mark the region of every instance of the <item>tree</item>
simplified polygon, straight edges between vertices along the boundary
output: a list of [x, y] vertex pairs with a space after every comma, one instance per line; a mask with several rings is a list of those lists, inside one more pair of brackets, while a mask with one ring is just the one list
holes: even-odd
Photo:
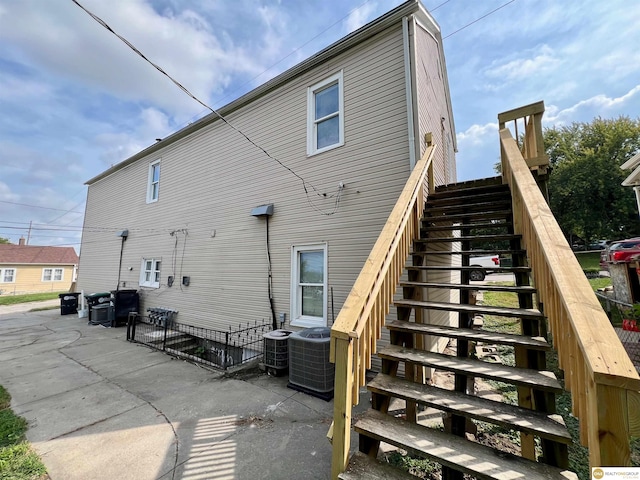
[[8, 239], [1, 237], [0, 238], [0, 244], [8, 244], [12, 243]]
[[619, 166], [640, 150], [640, 119], [633, 120], [622, 116], [616, 119], [603, 119], [598, 117], [589, 123], [574, 123], [570, 126], [547, 128], [544, 133], [545, 146], [550, 159], [552, 170], [548, 185], [551, 208], [565, 234], [570, 236], [577, 235], [588, 242], [601, 238], [616, 239], [640, 234], [640, 223], [634, 193], [631, 188], [621, 186], [621, 182], [631, 172], [621, 170]]

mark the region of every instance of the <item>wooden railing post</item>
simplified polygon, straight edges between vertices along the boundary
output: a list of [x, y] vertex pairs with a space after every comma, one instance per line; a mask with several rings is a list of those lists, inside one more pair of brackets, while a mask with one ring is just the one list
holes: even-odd
[[596, 404], [593, 411], [593, 403], [589, 402], [588, 418], [584, 419], [589, 429], [589, 458], [591, 466], [621, 466], [630, 465], [631, 456], [628, 430], [627, 405], [627, 395], [624, 389], [607, 385], [595, 384], [595, 394], [592, 399]]
[[336, 480], [339, 474], [345, 470], [349, 459], [351, 427], [352, 397], [353, 367], [353, 343], [352, 339], [347, 340], [339, 338], [333, 339], [335, 348], [335, 361], [336, 367], [335, 374], [334, 411], [333, 435], [332, 442], [333, 446], [332, 463], [332, 479]]

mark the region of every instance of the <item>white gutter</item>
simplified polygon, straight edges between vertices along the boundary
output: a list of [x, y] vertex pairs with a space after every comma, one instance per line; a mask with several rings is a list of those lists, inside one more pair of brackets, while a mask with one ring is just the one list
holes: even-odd
[[415, 143], [415, 134], [414, 123], [413, 104], [411, 66], [410, 58], [409, 29], [409, 17], [403, 17], [402, 19], [404, 60], [405, 82], [407, 109], [408, 133], [410, 170], [412, 171], [416, 164]]

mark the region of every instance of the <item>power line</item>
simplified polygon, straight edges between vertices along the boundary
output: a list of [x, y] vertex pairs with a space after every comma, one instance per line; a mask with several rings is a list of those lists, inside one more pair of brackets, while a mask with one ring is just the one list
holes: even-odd
[[346, 15], [333, 23], [301, 45], [296, 48], [276, 62], [251, 79], [238, 86], [235, 90], [213, 102], [215, 104], [233, 96], [236, 92], [240, 91], [240, 88], [251, 83], [274, 67], [300, 50], [338, 24], [350, 16], [352, 13], [361, 8], [371, 0], [365, 0], [363, 3], [349, 11]]
[[[158, 65], [145, 56], [140, 50], [124, 37], [116, 32], [102, 19], [87, 9], [76, 0], [70, 0], [74, 3], [98, 23], [128, 46], [132, 50], [144, 60], [165, 76], [188, 96], [210, 111], [229, 127], [240, 135], [251, 144], [300, 180], [307, 197], [307, 201], [312, 205], [307, 187], [308, 186], [321, 198], [327, 197], [320, 192], [310, 183], [292, 169], [273, 156], [263, 147], [250, 138], [250, 137], [231, 123], [222, 115], [216, 110], [195, 96], [190, 91]], [[335, 211], [328, 213], [322, 213], [326, 215], [333, 215]]]
[[447, 0], [442, 3], [431, 9], [429, 9], [430, 14], [432, 12], [433, 12], [443, 6], [450, 2], [452, 0]]
[[443, 36], [443, 40], [448, 38], [461, 31], [483, 19], [512, 3], [516, 1], [517, 0], [511, 0], [484, 15], [478, 18], [458, 29], [444, 37]]
[[85, 212], [81, 212], [75, 211], [62, 209], [50, 207], [46, 207], [21, 203], [0, 200], [0, 203], [10, 204], [12, 205], [23, 206], [33, 208], [37, 208], [58, 211], [62, 211], [68, 213], [78, 213], [82, 214]]

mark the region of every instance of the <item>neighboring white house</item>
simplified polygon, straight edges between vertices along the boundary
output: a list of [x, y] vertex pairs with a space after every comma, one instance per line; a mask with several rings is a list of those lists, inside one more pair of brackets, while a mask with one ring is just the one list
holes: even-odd
[[[82, 242], [78, 285], [85, 293], [114, 290], [120, 278], [120, 288], [140, 288], [142, 308], [168, 307], [179, 311], [177, 322], [220, 330], [254, 320], [286, 317], [287, 326], [302, 327], [330, 325], [338, 313], [416, 162], [425, 150], [424, 134], [430, 132], [437, 149], [434, 165], [437, 184], [456, 182], [454, 126], [440, 28], [420, 3], [412, 0], [403, 4], [219, 110], [235, 126], [268, 152], [272, 159], [212, 113], [89, 180], [85, 224]], [[117, 235], [126, 228], [128, 237]]]

